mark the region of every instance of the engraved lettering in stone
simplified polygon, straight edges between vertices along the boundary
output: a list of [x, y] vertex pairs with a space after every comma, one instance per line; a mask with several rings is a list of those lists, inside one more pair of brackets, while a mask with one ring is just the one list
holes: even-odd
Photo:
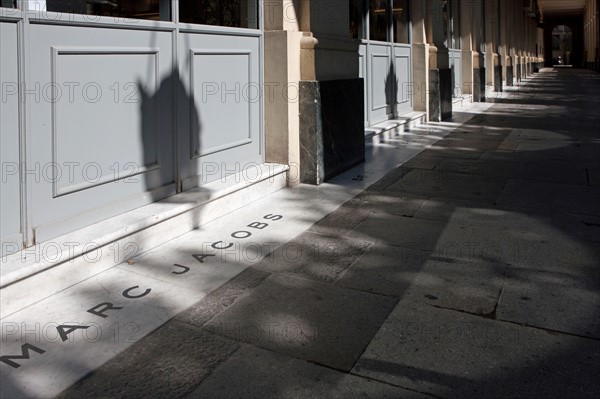
[[100, 317], [105, 318], [109, 316], [105, 314], [103, 313], [109, 310], [119, 310], [124, 308], [122, 307], [117, 307], [112, 305], [114, 304], [110, 303], [102, 303], [86, 311]]
[[46, 351], [42, 349], [27, 343], [26, 343], [21, 346], [21, 355], [8, 355], [0, 356], [0, 361], [14, 368], [18, 368], [22, 365], [12, 360], [22, 360], [20, 359], [26, 360], [30, 359], [29, 350], [42, 354], [46, 352]]
[[172, 274], [181, 275], [186, 273], [190, 271], [190, 269], [189, 267], [177, 264], [172, 265], [183, 269], [182, 271], [173, 271]]
[[211, 254], [193, 254], [192, 256], [198, 261], [201, 263], [206, 263], [204, 260], [209, 257], [213, 257], [217, 255]]
[[77, 325], [73, 326], [67, 325], [60, 325], [56, 328], [63, 342], [68, 340], [68, 335], [72, 332], [79, 329], [87, 329], [90, 327], [88, 326], [83, 326]]
[[253, 234], [247, 231], [238, 231], [231, 234], [232, 237], [240, 239], [244, 239], [249, 237]]
[[223, 250], [228, 249], [234, 246], [233, 242], [225, 246], [219, 245], [220, 244], [226, 244], [222, 241], [219, 241], [214, 243], [213, 242], [212, 246], [214, 249]]
[[262, 230], [269, 226], [267, 223], [254, 222], [254, 223], [249, 224], [248, 227], [256, 229]]
[[139, 286], [133, 286], [135, 287], [131, 287], [123, 291], [122, 295], [126, 298], [130, 299], [134, 299], [141, 298], [147, 295], [151, 292], [151, 289], [146, 289], [142, 294], [138, 295], [131, 295], [130, 292], [134, 290], [139, 288]]

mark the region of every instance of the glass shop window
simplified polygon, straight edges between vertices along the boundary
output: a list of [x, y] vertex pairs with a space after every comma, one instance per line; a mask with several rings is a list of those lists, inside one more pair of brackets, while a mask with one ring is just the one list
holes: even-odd
[[220, 0], [179, 0], [179, 16], [180, 22], [209, 25], [257, 29], [259, 28], [258, 13], [258, 0], [230, 0], [226, 1]]
[[46, 0], [46, 7], [48, 11], [71, 13], [114, 17], [132, 19], [162, 20], [170, 20], [170, 0], [85, 0]]
[[377, 41], [388, 41], [388, 12], [387, 1], [383, 0], [370, 0], [369, 7], [369, 20], [370, 26], [369, 39]]
[[452, 0], [451, 3], [451, 25], [450, 23], [451, 29], [451, 49], [461, 49], [460, 26], [460, 1], [456, 0]]
[[350, 10], [350, 37], [356, 39], [366, 39], [365, 24], [364, 25], [365, 11], [366, 11], [363, 0], [349, 0]]
[[394, 43], [402, 43], [409, 44], [409, 32], [408, 9], [408, 0], [393, 0], [393, 6], [392, 10], [393, 16], [393, 21]]
[[0, 7], [9, 8], [16, 8], [15, 1], [16, 0], [0, 0]]

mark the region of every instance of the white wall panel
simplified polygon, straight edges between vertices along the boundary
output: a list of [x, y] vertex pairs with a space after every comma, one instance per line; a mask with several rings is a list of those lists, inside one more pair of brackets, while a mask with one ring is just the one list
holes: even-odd
[[22, 244], [21, 224], [20, 165], [19, 102], [18, 43], [18, 23], [0, 21], [0, 133], [0, 153], [1, 175], [0, 206], [0, 237], [1, 243], [0, 256], [18, 250]]

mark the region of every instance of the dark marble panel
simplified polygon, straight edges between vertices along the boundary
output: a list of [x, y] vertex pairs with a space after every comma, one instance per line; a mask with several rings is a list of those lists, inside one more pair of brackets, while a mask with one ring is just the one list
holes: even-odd
[[501, 92], [503, 91], [503, 87], [502, 80], [503, 79], [502, 72], [502, 67], [503, 66], [499, 65], [494, 67], [494, 91], [497, 92]]
[[441, 109], [442, 109], [441, 104], [440, 81], [440, 75], [438, 69], [428, 70], [429, 88], [429, 99], [428, 103], [429, 107], [429, 120], [434, 122], [438, 122], [442, 120]]
[[305, 183], [319, 185], [324, 181], [323, 134], [321, 108], [321, 96], [319, 82], [315, 81], [301, 81], [299, 86], [300, 140], [300, 166], [299, 170], [300, 178], [300, 182]]
[[364, 82], [362, 78], [352, 79], [324, 81], [320, 81], [321, 93], [321, 109], [323, 132], [323, 141], [325, 181], [365, 161], [364, 111]]
[[506, 78], [506, 82], [507, 86], [513, 86], [514, 84], [514, 72], [513, 67], [511, 64], [509, 67], [508, 65], [506, 71], [507, 75]]
[[485, 93], [485, 67], [481, 67], [479, 68], [473, 68], [473, 102], [486, 102]]
[[440, 97], [441, 111], [441, 120], [447, 120], [452, 118], [452, 95], [453, 91], [452, 82], [452, 72], [449, 68], [447, 69], [440, 69], [439, 72]]
[[320, 81], [300, 81], [300, 181], [305, 183], [318, 185], [327, 180], [364, 161], [365, 144], [364, 131], [364, 86], [363, 79], [350, 79], [346, 80]]

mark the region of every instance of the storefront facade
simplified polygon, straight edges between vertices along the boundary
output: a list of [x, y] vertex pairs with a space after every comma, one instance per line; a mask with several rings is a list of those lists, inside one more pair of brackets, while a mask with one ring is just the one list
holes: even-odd
[[[484, 102], [486, 95], [529, 75], [545, 50], [540, 40], [539, 15], [536, 1], [524, 9], [521, 0], [322, 0], [277, 0], [193, 1], [163, 0], [98, 2], [88, 0], [2, 1], [0, 11], [0, 74], [2, 102], [0, 111], [2, 171], [1, 233], [2, 255], [39, 244], [112, 217], [266, 163], [289, 166], [288, 184], [295, 184], [321, 166], [319, 147], [335, 155], [330, 172], [311, 182], [316, 183], [361, 161], [363, 129], [410, 113], [422, 113], [425, 120], [440, 121], [452, 116], [452, 102], [459, 97]], [[317, 134], [330, 141], [306, 146]], [[359, 117], [358, 128], [347, 120]], [[350, 129], [354, 145], [344, 147], [350, 140]]]
[[[20, 8], [3, 7], [0, 22], [1, 34], [2, 80], [2, 242], [28, 246], [46, 241], [99, 221], [220, 178], [223, 170], [232, 173], [264, 161], [262, 115], [263, 38], [259, 23], [259, 2], [250, 0], [227, 2], [130, 1], [102, 2], [48, 0], [1, 4]], [[5, 250], [16, 249], [13, 244], [4, 246]]]

